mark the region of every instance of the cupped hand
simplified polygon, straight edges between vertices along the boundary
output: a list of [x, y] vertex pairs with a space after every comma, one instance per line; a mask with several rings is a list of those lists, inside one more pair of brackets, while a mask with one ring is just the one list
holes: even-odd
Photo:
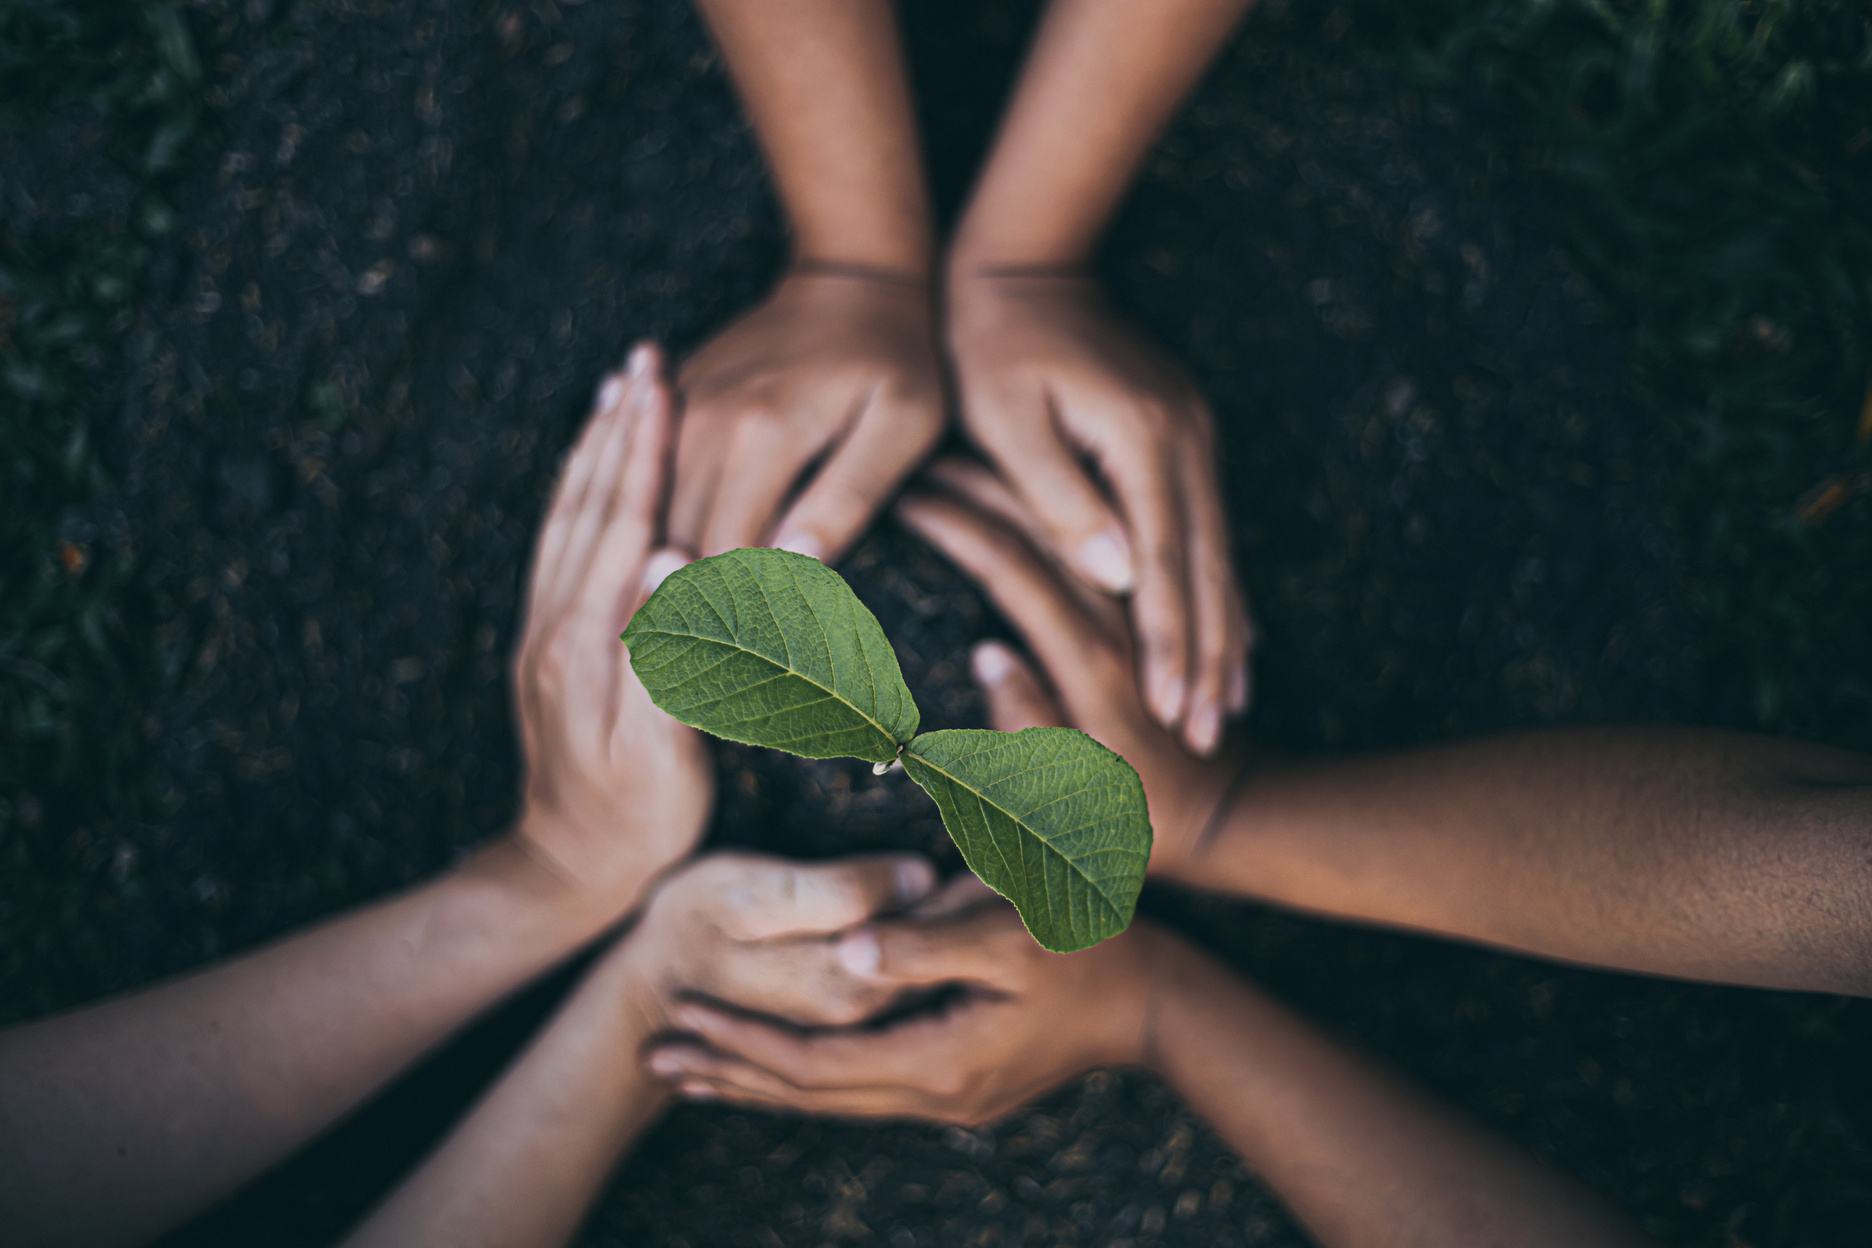
[[1135, 682], [1132, 628], [1115, 604], [1058, 575], [1022, 532], [1035, 526], [1020, 500], [982, 466], [951, 457], [932, 467], [931, 474], [950, 494], [912, 493], [898, 503], [897, 515], [981, 585], [1040, 662], [1052, 692], [1009, 647], [991, 642], [976, 648], [973, 668], [987, 695], [993, 727], [1006, 731], [1046, 723], [1080, 728], [1125, 758], [1138, 771], [1146, 792], [1155, 837], [1149, 869], [1158, 874], [1186, 874], [1202, 836], [1248, 756], [1245, 747], [1233, 746], [1211, 759], [1194, 758], [1144, 706]]
[[649, 1053], [649, 1069], [690, 1097], [841, 1116], [921, 1118], [970, 1125], [992, 1121], [1087, 1069], [1145, 1061], [1154, 981], [1152, 962], [1166, 937], [1143, 921], [1087, 951], [1061, 955], [1037, 946], [1012, 907], [968, 875], [958, 880], [929, 914], [880, 921], [848, 932], [838, 940], [842, 963], [887, 995], [944, 984], [960, 990], [940, 1006], [886, 1025], [801, 1031], [696, 1001], [676, 1008], [675, 1023], [696, 1038], [665, 1041]]
[[1211, 414], [1188, 376], [1114, 317], [1092, 279], [1063, 273], [952, 273], [947, 290], [946, 332], [964, 428], [1029, 510], [1046, 546], [1083, 581], [1113, 596], [1128, 594], [1140, 651], [1137, 676], [1152, 714], [1198, 754], [1210, 755], [1221, 741], [1223, 719], [1248, 705], [1251, 625], [1232, 567], [1227, 522], [1216, 479], [1216, 445]]
[[944, 394], [928, 292], [917, 282], [863, 272], [794, 271], [767, 298], [683, 363], [678, 380], [683, 402], [669, 530], [673, 542], [703, 557], [746, 546], [774, 545], [830, 562], [839, 557], [940, 436], [944, 422]]
[[685, 561], [674, 551], [656, 549], [672, 419], [671, 399], [656, 349], [642, 344], [633, 351], [626, 372], [606, 377], [591, 420], [568, 458], [535, 551], [522, 640], [512, 673], [526, 770], [525, 807], [517, 832], [524, 847], [554, 872], [618, 913], [629, 908], [649, 880], [696, 844], [711, 808], [714, 776], [702, 738], [655, 707], [632, 671], [620, 635], [632, 614], [660, 579]]
[[921, 856], [897, 853], [856, 856], [830, 862], [804, 863], [754, 854], [723, 852], [696, 859], [661, 883], [615, 956], [628, 965], [645, 1036], [669, 1030], [672, 1011], [693, 1000], [728, 1002], [741, 1011], [802, 1026], [850, 1024], [871, 1016], [887, 1005], [896, 988], [873, 975], [854, 973], [837, 933], [925, 899], [935, 884], [935, 869]]

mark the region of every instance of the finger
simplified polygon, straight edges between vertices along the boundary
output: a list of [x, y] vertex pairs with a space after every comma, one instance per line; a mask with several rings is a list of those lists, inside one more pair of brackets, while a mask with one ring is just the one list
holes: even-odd
[[772, 545], [830, 563], [838, 559], [941, 435], [941, 409], [928, 402], [879, 401], [872, 403], [774, 527]]
[[1018, 537], [956, 503], [926, 496], [906, 496], [896, 507], [897, 517], [935, 546], [987, 591], [1046, 671], [1076, 722], [1087, 708], [1102, 705], [1104, 683], [1114, 662], [1123, 663], [1125, 684], [1132, 680], [1121, 649], [1097, 625]]
[[912, 1114], [921, 1098], [913, 1090], [888, 1088], [803, 1089], [756, 1065], [730, 1055], [710, 1052], [694, 1045], [661, 1045], [647, 1053], [645, 1064], [655, 1077], [676, 1083], [678, 1092], [692, 1100], [720, 1100], [772, 1110], [787, 1110], [822, 1115], [863, 1116], [892, 1116]]
[[594, 406], [594, 412], [568, 456], [553, 495], [536, 549], [529, 601], [537, 600], [549, 585], [556, 585], [556, 573], [568, 534], [596, 465], [596, 449], [622, 415], [626, 390], [626, 374], [612, 372], [601, 383]]
[[591, 601], [587, 594], [592, 557], [620, 501], [620, 488], [630, 446], [647, 413], [646, 403], [660, 384], [653, 371], [656, 357], [647, 347], [634, 348], [625, 380], [625, 396], [613, 425], [595, 448], [591, 474], [566, 533], [564, 547], [554, 572], [554, 592], [562, 601]]
[[1115, 491], [1138, 547], [1137, 589], [1132, 597], [1132, 616], [1140, 650], [1140, 676], [1147, 706], [1165, 727], [1175, 727], [1187, 704], [1189, 673], [1189, 633], [1186, 533], [1176, 489], [1178, 477], [1174, 460], [1160, 443], [1142, 451], [1135, 447], [1104, 449], [1099, 466]]
[[[821, 451], [823, 445], [800, 439], [780, 410], [752, 409], [738, 414], [723, 462], [722, 474], [701, 531], [698, 553], [706, 556], [763, 543], [772, 529], [775, 518], [806, 465]], [[849, 425], [853, 411], [839, 426], [840, 432]]]
[[1198, 756], [1210, 757], [1221, 744], [1223, 716], [1243, 709], [1231, 705], [1232, 683], [1246, 665], [1246, 626], [1229, 551], [1227, 523], [1210, 466], [1192, 444], [1182, 457], [1183, 498], [1190, 565], [1189, 587], [1193, 654], [1188, 708], [1184, 718], [1184, 741]]
[[764, 941], [792, 935], [835, 932], [911, 904], [929, 894], [936, 884], [936, 873], [930, 861], [915, 854], [881, 854], [858, 856], [824, 864], [806, 864], [755, 856], [735, 856], [736, 875], [716, 895], [723, 908], [722, 928], [739, 941]]
[[1124, 524], [1079, 463], [1076, 455], [1061, 436], [1046, 396], [1037, 393], [1021, 404], [992, 404], [971, 422], [983, 449], [1031, 513], [1047, 538], [1046, 545], [1089, 584], [1114, 595], [1129, 592], [1137, 582], [1132, 546]]
[[1014, 910], [1005, 902], [998, 900], [934, 918], [885, 920], [849, 931], [839, 939], [839, 960], [852, 974], [905, 987], [965, 982], [1003, 990], [1015, 989], [1026, 959], [1032, 955], [1022, 942], [1030, 939]]
[[[642, 600], [647, 556], [656, 537], [666, 479], [671, 417], [669, 391], [653, 363], [646, 382], [634, 396], [637, 409], [611, 491], [611, 508], [597, 537], [590, 560], [578, 575], [582, 605], [595, 612], [608, 636], [618, 635]], [[594, 491], [603, 483], [594, 477]]]
[[972, 669], [988, 701], [990, 725], [997, 730], [1011, 732], [1034, 726], [1065, 726], [1066, 720], [1056, 701], [1041, 685], [1036, 675], [1011, 649], [999, 642], [989, 641], [977, 646], [972, 655]]
[[[953, 1046], [958, 1038], [949, 1014], [878, 1030], [848, 1030], [802, 1033], [692, 1001], [677, 1006], [673, 1016], [678, 1026], [702, 1037], [710, 1047], [707, 1059], [738, 1058], [775, 1076], [795, 1088], [811, 1091], [889, 1087], [923, 1087], [933, 1071], [950, 1067], [959, 1054], [949, 1053], [946, 1065], [941, 1050], [945, 1043]], [[707, 1075], [722, 1071], [722, 1066], [702, 1065], [697, 1058], [696, 1073]]]

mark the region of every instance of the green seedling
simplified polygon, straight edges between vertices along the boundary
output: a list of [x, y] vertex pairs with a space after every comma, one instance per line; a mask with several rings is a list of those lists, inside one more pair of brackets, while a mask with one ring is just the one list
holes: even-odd
[[815, 758], [853, 757], [870, 762], [880, 776], [896, 761], [933, 799], [968, 868], [1014, 905], [1039, 945], [1057, 952], [1079, 951], [1125, 929], [1132, 916], [1153, 841], [1145, 795], [1137, 773], [1124, 759], [1074, 728], [1034, 727], [1011, 733], [971, 729], [918, 733], [920, 717], [883, 628], [836, 572], [807, 557], [770, 549], [739, 549], [692, 563], [669, 576], [636, 614], [623, 635], [634, 670], [658, 706], [687, 725], [729, 740]]

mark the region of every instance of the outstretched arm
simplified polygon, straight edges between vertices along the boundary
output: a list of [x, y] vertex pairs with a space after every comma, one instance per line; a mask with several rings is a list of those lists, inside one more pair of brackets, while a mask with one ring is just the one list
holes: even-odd
[[855, 979], [838, 963], [831, 933], [915, 901], [932, 886], [934, 873], [920, 857], [877, 855], [808, 866], [748, 855], [724, 854], [696, 861], [659, 888], [637, 927], [593, 969], [565, 1006], [447, 1140], [352, 1236], [349, 1247], [550, 1248], [569, 1240], [618, 1158], [663, 1107], [668, 1090], [642, 1071], [641, 1050], [668, 1026], [671, 1007], [688, 994], [729, 994], [746, 1005], [804, 1022], [845, 1023], [883, 1006], [889, 989], [873, 978]]
[[528, 764], [527, 802], [515, 831], [439, 880], [335, 919], [250, 954], [127, 996], [0, 1032], [0, 1219], [11, 1243], [74, 1245], [138, 1243], [227, 1193], [339, 1118], [468, 1019], [599, 934], [632, 907], [652, 879], [693, 844], [707, 816], [712, 790], [705, 749], [695, 735], [655, 710], [631, 674], [618, 634], [646, 588], [670, 413], [653, 351], [641, 350], [628, 377], [608, 378], [597, 413], [571, 458], [539, 543], [515, 688]]
[[966, 987], [945, 1009], [888, 1026], [803, 1034], [708, 1006], [686, 1006], [676, 1017], [702, 1040], [666, 1042], [651, 1058], [686, 1093], [755, 1105], [852, 1116], [912, 1116], [973, 1125], [993, 1120], [1084, 1070], [1099, 1065], [1145, 1065], [1169, 1081], [1328, 1248], [1424, 1245], [1634, 1246], [1648, 1242], [1618, 1213], [1563, 1175], [1540, 1166], [1514, 1146], [1373, 1065], [1172, 935], [1143, 921], [1092, 949], [1064, 956], [1039, 949], [1011, 908], [966, 876], [939, 900], [949, 912], [874, 923], [840, 938], [847, 962], [897, 990], [947, 982]]
[[1358, 758], [1295, 763], [1238, 749], [1218, 762], [1192, 760], [1152, 723], [1127, 680], [1132, 642], [1122, 620], [1073, 594], [1015, 530], [1028, 522], [1017, 500], [979, 467], [950, 462], [939, 475], [975, 506], [930, 496], [906, 501], [900, 514], [979, 581], [1019, 630], [1058, 694], [1058, 705], [1011, 653], [991, 650], [990, 674], [1035, 722], [1074, 722], [1131, 761], [1144, 780], [1158, 837], [1151, 870], [1194, 887], [1236, 892], [1340, 917], [1419, 929], [1545, 956], [1634, 971], [1769, 987], [1872, 995], [1872, 758], [1808, 743], [1691, 728], [1617, 727], [1554, 729]]
[[1137, 676], [1149, 711], [1199, 755], [1211, 755], [1221, 742], [1224, 720], [1249, 702], [1249, 622], [1229, 557], [1229, 536], [1217, 486], [1214, 425], [1204, 400], [1181, 368], [1114, 318], [1087, 269], [1090, 253], [1144, 154], [1249, 5], [1247, 0], [1054, 0], [1046, 14], [996, 144], [954, 238], [946, 266], [946, 329], [967, 432], [1031, 510], [1044, 543], [1086, 584], [1114, 595], [1130, 594], [1139, 647]]
[[671, 539], [700, 555], [768, 543], [830, 561], [840, 555], [940, 435], [944, 414], [929, 283], [932, 249], [930, 213], [894, 14], [888, 0], [696, 0], [713, 31], [766, 155], [794, 236], [794, 263], [768, 298], [686, 360], [679, 378], [685, 409], [671, 512]]

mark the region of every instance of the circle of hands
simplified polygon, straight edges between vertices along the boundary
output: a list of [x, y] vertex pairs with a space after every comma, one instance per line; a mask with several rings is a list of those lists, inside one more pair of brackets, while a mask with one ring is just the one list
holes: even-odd
[[[681, 376], [696, 389], [679, 421], [660, 353], [646, 345], [601, 386], [595, 414], [568, 460], [540, 539], [514, 678], [528, 776], [518, 844], [602, 911], [637, 917], [592, 975], [622, 985], [644, 1068], [684, 1096], [846, 1115], [907, 1115], [973, 1125], [997, 1117], [1084, 1069], [1143, 1061], [1151, 1032], [1153, 958], [1171, 938], [1145, 923], [1078, 955], [1049, 954], [1031, 940], [1013, 908], [966, 872], [944, 887], [921, 856], [883, 853], [812, 865], [738, 852], [690, 858], [710, 815], [714, 774], [702, 737], [657, 710], [634, 675], [618, 635], [657, 583], [689, 558], [762, 540], [800, 462], [821, 460], [817, 474], [777, 521], [796, 547], [831, 557], [868, 521], [879, 479], [894, 488], [939, 433], [941, 388], [908, 304], [877, 312], [894, 294], [796, 281], [693, 359]], [[1154, 697], [1165, 650], [1149, 641], [1144, 590], [1226, 551], [1218, 534], [1192, 534], [1189, 549], [1142, 562], [1130, 606], [1056, 557], [1065, 521], [1038, 513], [1015, 484], [978, 460], [942, 459], [895, 503], [896, 516], [983, 585], [1050, 677], [1046, 682], [1007, 646], [984, 642], [972, 657], [996, 729], [1060, 724], [1082, 728], [1138, 768], [1154, 815], [1153, 871], [1173, 870], [1187, 856], [1232, 776], [1237, 760], [1191, 753], [1187, 726]], [[816, 338], [783, 309], [789, 301], [822, 302], [865, 332]], [[1073, 317], [1123, 343], [1122, 333], [1075, 293], [1047, 291], [1060, 319], [1035, 332], [1043, 340]], [[1004, 375], [985, 350], [968, 356], [964, 383], [1031, 391], [1039, 404], [1046, 381]], [[1244, 663], [1246, 626], [1229, 581], [1189, 619], [1210, 611]], [[1208, 416], [1193, 398], [1173, 418], [1189, 423], [1186, 471], [1207, 481]], [[1049, 490], [1078, 470], [1078, 453], [1060, 438], [1057, 407], [1048, 425]], [[783, 371], [777, 361], [843, 351], [820, 372], [818, 403], [793, 402], [810, 370]], [[1167, 366], [1135, 344], [1108, 357], [1138, 371]], [[839, 409], [841, 424], [816, 434], [801, 413]], [[1122, 436], [1086, 424], [1094, 443], [1123, 458]], [[1231, 679], [1208, 656], [1203, 669], [1215, 697]], [[765, 396], [750, 409], [729, 402], [732, 394]], [[1143, 548], [1168, 551], [1160, 531]]]

